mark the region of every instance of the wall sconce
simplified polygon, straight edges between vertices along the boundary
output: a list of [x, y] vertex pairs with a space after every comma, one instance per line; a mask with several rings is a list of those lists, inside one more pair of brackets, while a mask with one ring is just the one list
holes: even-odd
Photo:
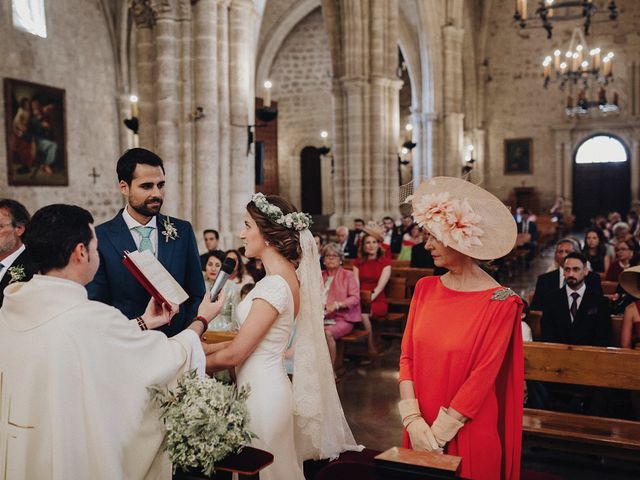
[[138, 134], [139, 126], [139, 121], [138, 114], [139, 116], [138, 103], [139, 98], [135, 95], [131, 95], [129, 99], [130, 100], [131, 116], [130, 118], [125, 118], [123, 121], [124, 125], [129, 129], [136, 135]]
[[462, 175], [464, 176], [470, 174], [474, 167], [475, 160], [473, 157], [474, 146], [470, 144], [467, 147], [467, 151], [465, 155], [465, 164], [462, 168]]
[[204, 111], [204, 107], [199, 106], [195, 108], [197, 109], [191, 113], [190, 114], [190, 118], [195, 121], [205, 117], [206, 115]]

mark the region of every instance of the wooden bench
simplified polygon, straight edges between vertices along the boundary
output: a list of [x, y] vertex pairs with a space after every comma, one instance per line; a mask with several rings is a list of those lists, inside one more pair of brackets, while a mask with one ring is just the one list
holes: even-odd
[[[524, 344], [525, 368], [525, 379], [530, 380], [640, 391], [640, 353], [629, 349], [577, 346], [549, 343], [532, 342]], [[615, 457], [640, 462], [640, 421], [623, 420], [525, 408], [523, 418], [523, 434], [529, 443], [545, 447], [591, 454]]]

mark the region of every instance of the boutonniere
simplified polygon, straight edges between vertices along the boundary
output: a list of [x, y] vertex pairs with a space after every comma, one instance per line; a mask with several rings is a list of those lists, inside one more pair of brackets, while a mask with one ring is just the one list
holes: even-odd
[[179, 237], [178, 232], [174, 224], [171, 222], [169, 217], [166, 217], [163, 221], [163, 225], [164, 229], [161, 233], [165, 236], [165, 242], [168, 242], [170, 240], [174, 240]]
[[11, 279], [9, 283], [19, 282], [24, 279], [25, 279], [26, 276], [24, 266], [20, 265], [10, 267], [7, 271], [11, 278]]

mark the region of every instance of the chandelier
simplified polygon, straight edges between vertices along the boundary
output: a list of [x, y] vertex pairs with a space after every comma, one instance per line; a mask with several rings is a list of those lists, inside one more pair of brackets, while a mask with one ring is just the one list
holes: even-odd
[[[523, 29], [530, 25], [535, 28], [544, 28], [547, 32], [547, 38], [552, 38], [553, 24], [551, 22], [583, 19], [583, 30], [585, 35], [589, 35], [590, 27], [596, 14], [601, 13], [592, 0], [536, 0], [538, 6], [533, 10], [528, 10], [528, 6], [529, 0], [515, 0], [515, 9], [514, 18], [521, 28]], [[615, 1], [611, 0], [607, 7], [609, 20], [613, 20], [617, 19], [618, 13]], [[528, 11], [533, 11], [534, 13], [530, 20], [527, 16]]]
[[[613, 80], [613, 66], [614, 52], [609, 52], [603, 56], [600, 48], [589, 49], [586, 41], [580, 29], [576, 28], [573, 32], [568, 50], [563, 54], [560, 49], [556, 49], [553, 54], [546, 57], [542, 63], [545, 89], [552, 82], [557, 82], [561, 90], [570, 89], [567, 97], [566, 114], [572, 116], [586, 113], [591, 109], [596, 108], [603, 112], [611, 112], [618, 111], [618, 95], [614, 92], [613, 101], [609, 104], [605, 87]], [[592, 93], [597, 90], [597, 96]]]

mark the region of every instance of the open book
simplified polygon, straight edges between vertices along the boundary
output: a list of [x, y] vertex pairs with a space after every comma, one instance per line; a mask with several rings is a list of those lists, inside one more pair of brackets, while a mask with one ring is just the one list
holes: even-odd
[[185, 291], [176, 281], [172, 276], [150, 251], [147, 250], [142, 252], [138, 251], [130, 252], [125, 251], [123, 259], [123, 264], [127, 268], [154, 299], [160, 304], [167, 303], [171, 303], [179, 305], [185, 302], [189, 297]]

